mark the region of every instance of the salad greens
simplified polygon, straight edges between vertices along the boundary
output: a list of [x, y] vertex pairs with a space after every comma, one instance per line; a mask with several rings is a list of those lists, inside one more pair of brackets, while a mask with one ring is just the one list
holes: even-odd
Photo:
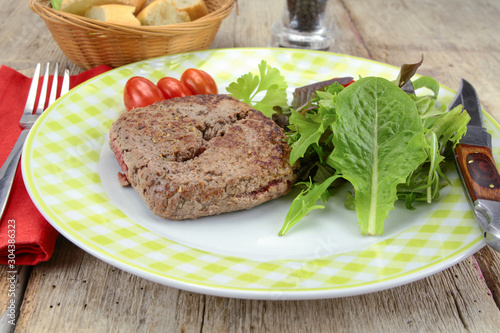
[[337, 120], [332, 126], [332, 142], [334, 149], [327, 159], [327, 163], [331, 166], [353, 185], [355, 192], [354, 201], [362, 234], [383, 234], [383, 222], [387, 217], [390, 210], [394, 209], [394, 203], [397, 199], [397, 185], [404, 182], [413, 171], [426, 160], [424, 129], [413, 99], [393, 83], [383, 78], [369, 77], [361, 79], [339, 93], [336, 105]]
[[[262, 62], [259, 66], [261, 78], [248, 73], [227, 88], [231, 95], [265, 109], [265, 114], [276, 119], [276, 114], [287, 119], [285, 130], [291, 150], [290, 164], [300, 164], [298, 186], [303, 186], [302, 190], [292, 203], [279, 234], [284, 235], [293, 226], [313, 210], [324, 208], [324, 203], [330, 196], [335, 186], [347, 181], [352, 185], [353, 191], [346, 194], [345, 207], [356, 210], [362, 234], [375, 235], [383, 233], [384, 222], [398, 199], [405, 200], [407, 209], [412, 209], [415, 202], [431, 202], [439, 197], [439, 190], [446, 185], [445, 168], [445, 157], [465, 133], [470, 117], [460, 106], [448, 111], [445, 105], [440, 105], [436, 102], [440, 86], [433, 78], [426, 76], [410, 81], [422, 62], [403, 66], [397, 79], [393, 82], [379, 77], [362, 78], [345, 87], [337, 82], [318, 89], [308, 103], [296, 110], [286, 106], [286, 84], [277, 70]], [[256, 93], [267, 92], [262, 103], [254, 100]], [[431, 92], [426, 95], [416, 95], [423, 90]]]

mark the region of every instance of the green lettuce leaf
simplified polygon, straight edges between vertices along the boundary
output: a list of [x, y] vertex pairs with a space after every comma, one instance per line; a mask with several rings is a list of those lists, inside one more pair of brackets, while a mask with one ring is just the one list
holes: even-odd
[[303, 157], [310, 146], [318, 143], [325, 130], [334, 122], [335, 118], [334, 116], [320, 117], [306, 117], [297, 112], [293, 112], [290, 117], [290, 124], [294, 126], [300, 134], [297, 140], [291, 144], [290, 163], [292, 166], [298, 159]]
[[51, 0], [52, 9], [53, 8], [57, 10], [60, 10], [61, 5], [62, 1], [63, 0]]
[[285, 218], [284, 224], [278, 234], [281, 236], [285, 235], [289, 229], [293, 226], [309, 213], [310, 211], [318, 209], [323, 209], [324, 205], [316, 204], [320, 199], [324, 202], [329, 197], [328, 188], [333, 182], [336, 179], [340, 177], [338, 175], [334, 175], [320, 183], [314, 183], [310, 182], [305, 190], [302, 190], [300, 194], [294, 199], [288, 212]]
[[355, 205], [362, 234], [374, 235], [383, 233], [383, 224], [390, 210], [394, 209], [394, 203], [397, 199], [397, 185], [405, 182], [407, 178], [427, 157], [423, 126], [413, 99], [388, 80], [376, 77], [361, 78], [338, 94], [336, 109], [338, 119], [332, 126], [333, 134], [332, 142], [335, 148], [328, 158], [332, 166], [348, 181], [354, 186]]
[[439, 83], [433, 78], [428, 76], [422, 76], [412, 82], [415, 91], [422, 88], [426, 88], [430, 90], [434, 93], [433, 98], [437, 98], [438, 92], [439, 94], [440, 87]]
[[440, 116], [432, 118], [432, 126], [430, 126], [429, 131], [435, 133], [439, 144], [439, 148], [445, 148], [450, 141], [455, 146], [467, 131], [467, 125], [471, 119], [467, 112], [462, 112], [463, 107], [460, 105], [451, 110], [440, 115]]
[[[229, 95], [250, 105], [270, 118], [275, 113], [274, 106], [287, 106], [287, 84], [284, 77], [280, 74], [279, 70], [270, 66], [263, 60], [259, 65], [259, 75], [255, 75], [250, 72], [238, 78], [236, 82], [231, 83], [226, 89]], [[264, 96], [259, 99], [259, 93], [265, 93]]]
[[[296, 161], [305, 157], [309, 160], [315, 160], [324, 161], [333, 148], [329, 145], [331, 133], [331, 126], [336, 119], [335, 108], [337, 94], [345, 88], [337, 82], [326, 88], [326, 91], [315, 91], [316, 97], [311, 100], [308, 106], [312, 108], [303, 115], [302, 112], [291, 112], [289, 119], [289, 125], [287, 134], [289, 138], [288, 142], [292, 149], [290, 155], [290, 163], [293, 165]], [[314, 149], [314, 157], [306, 153]]]
[[[405, 199], [407, 209], [413, 209], [412, 202], [425, 202], [430, 203], [439, 197], [440, 189], [450, 182], [445, 175], [443, 168], [446, 168], [445, 157], [449, 153], [449, 149], [455, 147], [467, 130], [467, 125], [470, 120], [470, 117], [467, 112], [462, 112], [462, 106], [458, 106], [452, 110], [448, 111], [445, 105], [441, 105], [439, 108], [435, 107], [433, 99], [428, 96], [414, 97], [416, 105], [424, 126], [425, 139], [427, 143], [426, 151], [428, 156], [426, 161], [414, 171], [405, 184], [398, 185], [398, 195], [401, 199]], [[432, 89], [428, 86], [437, 95], [439, 91], [439, 85]], [[441, 178], [445, 181], [441, 183]]]

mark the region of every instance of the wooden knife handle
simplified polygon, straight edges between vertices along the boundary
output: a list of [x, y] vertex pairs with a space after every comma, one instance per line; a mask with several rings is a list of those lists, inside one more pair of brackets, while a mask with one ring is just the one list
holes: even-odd
[[496, 201], [500, 201], [500, 175], [494, 161], [491, 149], [487, 147], [462, 144], [458, 144], [456, 148], [457, 160], [461, 168], [465, 184], [466, 184], [473, 202], [478, 199], [482, 199]]

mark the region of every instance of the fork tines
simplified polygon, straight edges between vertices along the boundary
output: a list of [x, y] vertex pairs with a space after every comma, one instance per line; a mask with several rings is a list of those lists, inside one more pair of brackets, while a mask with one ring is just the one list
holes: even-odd
[[50, 105], [55, 102], [57, 94], [58, 79], [59, 65], [58, 63], [55, 63], [55, 67], [54, 72], [50, 94], [48, 102], [48, 105]]
[[37, 108], [35, 114], [40, 115], [43, 111], [45, 107], [46, 98], [49, 75], [49, 69], [50, 65], [51, 64], [47, 63], [45, 73], [42, 82], [42, 86], [40, 92]]
[[[58, 86], [59, 74], [58, 76], [59, 68], [59, 64], [56, 62], [50, 90], [48, 92], [50, 63], [46, 63], [46, 68], [42, 80], [42, 86], [38, 94], [38, 85], [41, 77], [40, 72], [41, 63], [38, 63], [35, 69], [26, 102], [24, 111], [20, 121], [20, 124], [23, 128], [31, 126], [43, 112], [45, 108], [52, 104], [58, 97]], [[64, 74], [63, 86], [60, 93], [61, 95], [70, 89], [64, 88], [69, 85], [69, 73]], [[47, 94], [50, 93], [49, 98], [47, 102]]]

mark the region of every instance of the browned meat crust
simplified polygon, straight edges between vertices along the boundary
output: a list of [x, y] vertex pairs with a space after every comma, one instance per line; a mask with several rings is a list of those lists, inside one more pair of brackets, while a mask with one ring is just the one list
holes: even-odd
[[161, 101], [148, 107], [135, 109], [125, 113], [112, 125], [110, 132], [110, 143], [125, 176], [118, 177], [123, 186], [128, 181], [155, 214], [164, 218], [177, 220], [190, 219], [250, 208], [288, 193], [295, 179], [293, 170], [289, 163], [290, 148], [286, 145], [284, 132], [270, 119], [248, 105], [225, 95], [198, 95]]

